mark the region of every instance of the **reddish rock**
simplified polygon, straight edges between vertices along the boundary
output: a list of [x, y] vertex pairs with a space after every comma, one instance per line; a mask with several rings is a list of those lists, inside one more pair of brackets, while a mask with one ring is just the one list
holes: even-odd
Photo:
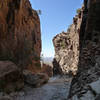
[[[41, 49], [41, 38], [40, 25], [40, 21], [38, 15], [36, 11], [32, 9], [31, 5], [29, 1], [30, 0], [0, 0], [0, 60], [8, 60], [12, 61], [22, 68], [26, 68], [31, 64], [32, 66], [30, 67], [34, 67], [36, 62], [40, 63], [39, 61]], [[38, 58], [38, 61], [35, 61], [35, 58]]]

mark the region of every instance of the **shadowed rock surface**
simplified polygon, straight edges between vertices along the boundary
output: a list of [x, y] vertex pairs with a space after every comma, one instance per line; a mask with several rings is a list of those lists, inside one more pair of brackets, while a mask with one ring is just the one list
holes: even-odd
[[23, 71], [24, 79], [25, 83], [32, 87], [39, 87], [44, 84], [48, 82], [49, 78], [47, 74], [42, 73], [34, 74], [31, 72], [27, 70], [25, 70]]
[[12, 92], [17, 91], [23, 88], [24, 86], [23, 76], [21, 72], [20, 72], [15, 64], [9, 61], [0, 61], [0, 91], [4, 91], [4, 92], [8, 93]]
[[8, 92], [16, 91], [23, 87], [24, 85], [22, 74], [22, 71], [25, 69], [31, 70], [33, 73], [34, 69], [40, 70], [38, 69], [41, 67], [40, 62], [41, 44], [41, 37], [40, 24], [40, 20], [37, 11], [33, 10], [32, 8], [29, 0], [0, 0], [0, 90], [2, 90]]
[[[69, 88], [71, 80], [72, 79], [67, 78], [66, 80], [66, 77], [62, 76], [64, 77], [57, 76], [56, 77], [50, 78], [49, 82], [45, 85], [41, 87], [37, 88], [33, 88], [26, 86], [25, 87], [22, 91], [13, 93], [12, 92], [9, 96], [10, 100], [66, 100], [66, 96], [68, 95]], [[7, 96], [5, 93], [4, 96], [2, 98], [5, 96]]]
[[[69, 100], [75, 100], [75, 98], [77, 98], [76, 100], [97, 100], [100, 96], [100, 90], [98, 84], [100, 80], [99, 81], [100, 75], [100, 0], [84, 0], [84, 8], [82, 21], [81, 25], [80, 36], [80, 49], [79, 66], [77, 74], [73, 79], [71, 85], [69, 96]], [[96, 92], [97, 91], [99, 92]]]

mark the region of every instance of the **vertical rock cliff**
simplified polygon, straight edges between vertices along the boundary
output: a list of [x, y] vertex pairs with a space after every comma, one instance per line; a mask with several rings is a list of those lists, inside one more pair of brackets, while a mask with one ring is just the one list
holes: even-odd
[[80, 27], [82, 19], [82, 10], [81, 8], [78, 12], [78, 13], [73, 19], [73, 24], [69, 26], [68, 30], [66, 31], [68, 32], [63, 32], [57, 35], [53, 38], [53, 41], [55, 49], [55, 57], [53, 61], [54, 70], [54, 74], [74, 74], [75, 76], [77, 69], [78, 64], [79, 50], [79, 37]]
[[79, 59], [78, 70], [77, 75], [73, 78], [70, 90], [69, 96], [69, 100], [99, 100], [100, 98], [100, 81], [99, 77], [100, 79], [100, 0], [84, 0], [84, 8], [82, 21], [80, 31], [80, 36], [79, 34], [80, 40], [80, 50]]
[[[23, 68], [27, 68], [32, 69], [35, 67], [39, 67], [40, 65], [40, 61], [41, 43], [41, 38], [40, 25], [40, 21], [37, 12], [34, 10], [33, 10], [29, 1], [30, 0], [0, 0], [0, 60], [8, 60], [12, 61], [18, 65], [16, 66], [18, 66], [23, 69]], [[31, 67], [28, 67], [29, 66]]]
[[100, 0], [84, 0], [84, 3], [80, 11], [77, 16], [76, 15], [74, 19], [73, 17], [73, 23], [70, 27], [67, 32], [63, 32], [54, 37], [53, 41], [55, 49], [55, 57], [53, 62], [54, 68], [54, 73], [57, 74], [68, 74], [73, 73], [71, 74], [76, 74], [72, 80], [72, 81], [68, 98], [68, 100], [99, 100], [100, 98]]

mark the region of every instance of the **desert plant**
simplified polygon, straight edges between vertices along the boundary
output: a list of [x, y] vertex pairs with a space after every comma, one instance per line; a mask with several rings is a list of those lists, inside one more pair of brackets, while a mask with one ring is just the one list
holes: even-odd
[[60, 44], [60, 45], [63, 50], [66, 46], [65, 41], [62, 41]]
[[78, 8], [76, 11], [77, 15], [78, 14], [81, 12], [81, 8]]
[[70, 26], [67, 31], [68, 32], [70, 32]]
[[37, 10], [37, 12], [40, 16], [42, 13], [42, 11], [41, 10]]

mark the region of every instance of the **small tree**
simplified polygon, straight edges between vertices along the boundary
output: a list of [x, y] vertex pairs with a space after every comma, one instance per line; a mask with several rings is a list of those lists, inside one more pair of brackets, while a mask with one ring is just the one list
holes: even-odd
[[76, 12], [77, 12], [78, 15], [81, 11], [81, 8], [78, 8]]
[[37, 10], [37, 12], [40, 16], [42, 13], [42, 11], [41, 10]]

